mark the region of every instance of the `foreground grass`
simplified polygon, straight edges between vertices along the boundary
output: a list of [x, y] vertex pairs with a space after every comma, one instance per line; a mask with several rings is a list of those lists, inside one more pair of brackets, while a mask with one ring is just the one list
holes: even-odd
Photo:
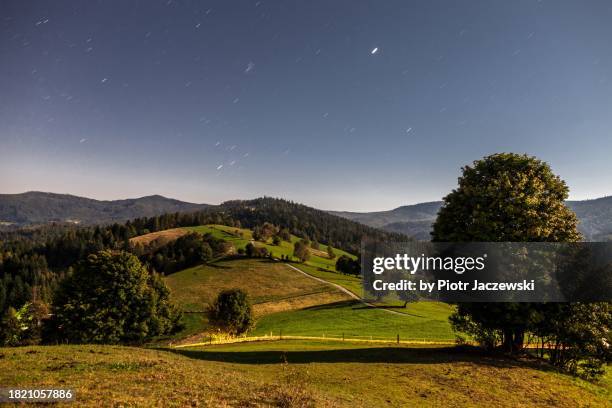
[[0, 349], [0, 383], [4, 386], [29, 386], [75, 388], [77, 406], [302, 406], [461, 406], [541, 407], [611, 406], [609, 378], [598, 384], [592, 384], [560, 374], [536, 363], [491, 357], [474, 351], [451, 348], [376, 346], [346, 343], [320, 343], [300, 341], [284, 341], [239, 344], [183, 350], [161, 350], [108, 346], [61, 346], [8, 348]]

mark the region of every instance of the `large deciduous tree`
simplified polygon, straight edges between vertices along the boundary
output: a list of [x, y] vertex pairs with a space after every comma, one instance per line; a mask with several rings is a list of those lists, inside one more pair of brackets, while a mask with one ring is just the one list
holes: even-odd
[[577, 219], [574, 213], [566, 206], [564, 201], [568, 196], [568, 188], [563, 180], [554, 174], [547, 163], [526, 155], [503, 153], [489, 156], [474, 162], [472, 166], [466, 166], [462, 169], [463, 173], [459, 180], [459, 186], [444, 198], [444, 203], [433, 226], [432, 237], [434, 241], [457, 242], [479, 241], [484, 242], [571, 242], [580, 240], [581, 236], [577, 230]]
[[57, 340], [78, 343], [119, 343], [138, 344], [156, 336], [171, 333], [178, 325], [180, 314], [177, 308], [171, 303], [169, 290], [159, 275], [147, 271], [136, 257], [126, 252], [105, 250], [91, 255], [77, 267], [74, 273], [64, 280], [53, 302], [53, 323]]
[[[474, 162], [472, 166], [465, 166], [457, 188], [447, 195], [435, 221], [432, 234], [433, 241], [444, 242], [538, 242], [577, 241], [581, 238], [577, 228], [577, 218], [564, 202], [568, 195], [568, 188], [563, 180], [554, 174], [547, 163], [530, 156], [506, 153], [492, 155]], [[497, 330], [507, 351], [518, 352], [523, 346], [525, 332], [530, 329], [542, 319], [541, 309], [530, 303], [464, 303], [458, 305], [457, 314], [452, 318], [455, 325], [464, 329], [472, 327], [476, 333], [487, 333], [491, 339]]]

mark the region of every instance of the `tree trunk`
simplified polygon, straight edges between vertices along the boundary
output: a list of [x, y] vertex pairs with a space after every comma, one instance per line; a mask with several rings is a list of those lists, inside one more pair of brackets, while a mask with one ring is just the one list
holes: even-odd
[[512, 353], [514, 354], [522, 352], [524, 343], [524, 330], [520, 329], [515, 329], [513, 333]]
[[513, 352], [512, 351], [513, 340], [512, 331], [511, 329], [504, 329], [503, 332], [503, 350], [509, 353]]
[[523, 350], [524, 338], [524, 330], [520, 329], [503, 329], [503, 350], [508, 353], [515, 354], [519, 353]]

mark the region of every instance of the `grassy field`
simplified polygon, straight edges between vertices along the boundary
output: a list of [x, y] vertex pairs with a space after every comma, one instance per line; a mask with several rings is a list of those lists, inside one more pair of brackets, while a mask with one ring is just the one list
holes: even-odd
[[282, 331], [284, 335], [341, 337], [361, 339], [378, 339], [395, 340], [399, 334], [401, 340], [448, 340], [453, 341], [455, 337], [449, 325], [448, 318], [450, 311], [450, 306], [438, 303], [427, 302], [411, 305], [408, 310], [412, 313], [398, 314], [376, 308], [368, 307], [360, 302], [354, 301], [347, 301], [330, 304], [310, 307], [298, 310], [276, 313], [265, 316], [258, 320], [252, 335], [261, 336], [268, 334], [278, 335]]
[[130, 243], [133, 245], [151, 246], [153, 243], [155, 247], [160, 247], [188, 233], [188, 231], [182, 228], [173, 228], [175, 229], [170, 229], [151, 233], [135, 237], [130, 239]]
[[607, 407], [612, 403], [610, 395], [611, 379], [609, 375], [596, 385], [560, 374], [534, 361], [520, 361], [488, 356], [475, 351], [453, 348], [376, 346], [364, 344], [284, 341], [240, 344], [181, 350], [151, 349], [92, 345], [4, 348], [0, 349], [0, 383], [4, 386], [74, 388], [78, 407], [118, 406], [330, 406], [335, 407], [412, 406], [579, 407]]
[[[232, 288], [241, 288], [249, 294], [250, 299], [256, 310], [261, 306], [274, 302], [280, 302], [319, 296], [326, 294], [341, 295], [340, 291], [331, 286], [309, 278], [296, 272], [283, 263], [264, 259], [227, 259], [218, 261], [209, 265], [202, 265], [184, 270], [167, 276], [166, 281], [172, 292], [174, 298], [185, 310], [200, 311], [204, 310], [205, 306], [213, 300], [221, 290]], [[346, 299], [346, 295], [334, 297], [338, 299]]]
[[202, 265], [184, 270], [170, 275], [165, 278], [175, 300], [184, 312], [186, 328], [179, 337], [183, 337], [205, 330], [207, 321], [202, 312], [214, 299], [221, 290], [232, 288], [241, 288], [249, 294], [256, 318], [271, 313], [303, 308], [345, 300], [349, 297], [332, 286], [316, 281], [298, 273], [282, 263], [263, 259], [228, 259], [218, 261], [209, 265]]
[[[392, 310], [396, 313], [373, 309], [353, 300], [330, 285], [313, 280], [293, 270], [283, 263], [257, 259], [225, 258], [213, 263], [192, 268], [167, 276], [166, 281], [176, 299], [185, 313], [184, 322], [187, 328], [177, 337], [182, 338], [206, 331], [207, 321], [202, 312], [221, 290], [235, 287], [243, 289], [249, 293], [258, 320], [255, 330], [248, 335], [278, 334], [282, 331], [285, 335], [320, 336], [324, 334], [328, 336], [366, 338], [395, 339], [398, 334], [403, 339], [454, 340], [447, 318], [453, 310], [449, 305], [431, 302], [418, 302], [402, 308], [390, 303], [376, 304], [381, 308]], [[360, 279], [335, 272], [334, 260], [329, 259], [325, 254], [313, 255], [307, 263], [293, 263], [295, 267], [313, 276], [338, 285], [358, 295], [361, 291]], [[207, 225], [187, 228], [202, 234], [207, 233], [233, 243], [236, 248], [244, 247], [251, 239], [251, 231], [218, 225]], [[260, 243], [256, 245], [264, 245], [278, 257], [292, 255], [293, 247], [288, 241], [277, 246]], [[336, 254], [347, 254], [337, 249]], [[298, 237], [293, 237], [292, 242], [297, 241]], [[177, 231], [170, 231], [175, 236]]]
[[249, 294], [257, 320], [255, 329], [248, 335], [257, 336], [283, 333], [287, 335], [312, 336], [331, 336], [353, 338], [395, 339], [399, 333], [401, 339], [453, 340], [454, 336], [448, 322], [451, 306], [442, 303], [424, 302], [410, 304], [408, 308], [391, 308], [387, 310], [402, 311], [401, 315], [384, 310], [372, 308], [353, 300], [332, 286], [307, 277], [293, 270], [283, 263], [260, 259], [225, 259], [212, 264], [190, 268], [165, 277], [174, 298], [184, 312], [185, 329], [176, 337], [183, 338], [206, 331], [207, 321], [202, 312], [221, 290], [231, 288], [241, 288]]
[[[323, 250], [327, 247], [321, 244], [321, 251], [312, 251], [310, 259], [304, 263], [294, 263], [294, 266], [307, 273], [313, 276], [338, 285], [352, 292], [358, 296], [362, 295], [361, 279], [359, 277], [341, 274], [336, 271], [335, 266], [336, 259], [329, 259]], [[248, 242], [252, 241], [252, 232], [247, 229], [241, 229], [220, 225], [203, 225], [205, 226], [188, 227], [183, 229], [185, 230], [197, 232], [201, 234], [209, 233], [216, 237], [233, 243], [236, 248], [244, 248]], [[254, 243], [258, 246], [264, 246], [278, 258], [282, 255], [287, 256], [291, 258], [293, 253], [293, 244], [300, 239], [296, 236], [292, 236], [291, 243], [283, 241], [279, 246], [271, 245], [270, 240], [266, 243], [258, 242]], [[379, 306], [398, 306], [403, 305], [403, 302], [395, 300], [384, 300]], [[336, 248], [333, 249], [337, 256], [346, 255], [356, 259], [354, 255]], [[397, 307], [395, 310], [401, 313], [412, 314], [410, 310]], [[168, 230], [171, 236], [178, 233], [174, 230]], [[430, 306], [423, 306], [426, 308]]]
[[[158, 240], [164, 242], [175, 239], [187, 232], [197, 232], [201, 234], [209, 234], [232, 243], [236, 249], [243, 248], [251, 241], [257, 246], [266, 248], [277, 258], [283, 256], [293, 258], [293, 246], [300, 238], [292, 235], [291, 242], [282, 241], [279, 245], [273, 245], [269, 239], [266, 243], [252, 241], [252, 231], [248, 229], [243, 229], [221, 225], [203, 225], [199, 226], [180, 228], [157, 232], [133, 238], [131, 242], [138, 242], [145, 244]], [[360, 277], [338, 274], [334, 266], [337, 259], [330, 259], [325, 252], [326, 246], [321, 245], [321, 249], [317, 251], [311, 249], [311, 257], [307, 262], [296, 264], [298, 268], [314, 276], [339, 285], [359, 296], [362, 292]], [[356, 259], [354, 255], [334, 247], [334, 251], [337, 256], [346, 255]]]

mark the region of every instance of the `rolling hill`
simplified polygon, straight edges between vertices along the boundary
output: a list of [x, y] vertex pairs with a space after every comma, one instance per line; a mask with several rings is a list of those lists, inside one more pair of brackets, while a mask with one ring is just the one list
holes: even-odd
[[210, 206], [206, 204], [195, 204], [167, 198], [159, 195], [155, 195], [132, 199], [109, 201], [103, 201], [70, 195], [41, 192], [28, 192], [20, 194], [0, 194], [0, 224], [21, 226], [54, 222], [90, 225], [95, 224], [103, 224], [128, 220], [140, 217], [149, 217], [166, 213], [183, 212], [190, 212], [204, 209]]
[[[180, 236], [180, 231], [189, 232], [207, 233], [232, 243], [236, 249], [243, 248], [250, 242], [271, 252], [276, 259], [286, 257], [290, 261], [277, 261], [230, 256], [168, 275], [164, 278], [184, 314], [185, 329], [177, 337], [182, 341], [207, 330], [206, 316], [203, 312], [222, 289], [241, 288], [249, 294], [257, 321], [253, 335], [260, 336], [282, 332], [286, 335], [342, 337], [357, 339], [394, 340], [398, 334], [403, 340], [454, 341], [454, 335], [447, 320], [453, 307], [437, 302], [419, 302], [410, 304], [408, 308], [400, 307], [401, 302], [386, 300], [376, 308], [366, 305], [355, 299], [355, 294], [361, 293], [360, 278], [337, 273], [335, 269], [335, 259], [330, 259], [325, 253], [311, 248], [311, 258], [305, 263], [292, 262], [293, 244], [300, 239], [292, 235], [291, 241], [273, 245], [270, 240], [265, 243], [252, 240], [252, 231], [247, 229], [216, 225], [202, 225], [147, 234], [131, 239], [132, 244], [145, 243], [156, 246], [159, 239], [165, 243]], [[335, 247], [336, 255], [353, 256]]]
[[[356, 212], [330, 211], [331, 214], [337, 215], [348, 219], [391, 232], [404, 234], [420, 240], [429, 240], [431, 227], [437, 216], [438, 211], [442, 205], [442, 201], [435, 201], [399, 207], [393, 210], [374, 212]], [[575, 201], [567, 201], [566, 203], [576, 214], [579, 220], [579, 229], [586, 241], [606, 241], [612, 239], [612, 196], [609, 196], [591, 200]]]
[[[360, 282], [357, 278], [342, 275], [335, 272], [335, 261], [312, 249], [311, 259], [299, 265], [300, 269], [306, 271], [312, 276], [323, 280], [314, 279], [298, 272], [287, 264], [266, 259], [233, 258], [219, 259], [211, 263], [190, 268], [168, 275], [165, 279], [181, 309], [186, 312], [185, 317], [186, 329], [180, 336], [190, 335], [205, 329], [206, 319], [202, 312], [222, 289], [241, 288], [249, 294], [254, 307], [255, 315], [259, 317], [269, 314], [349, 300], [353, 299], [333, 284], [338, 285], [347, 290], [358, 291]], [[220, 225], [204, 225], [195, 227], [168, 230], [144, 235], [132, 239], [132, 244], [145, 243], [156, 245], [156, 240], [161, 240], [166, 243], [180, 236], [180, 231], [189, 232], [207, 233], [232, 243], [236, 249], [243, 248], [251, 241], [258, 247], [265, 247], [277, 258], [283, 256], [292, 257], [293, 245], [299, 238], [292, 235], [291, 242], [282, 242], [278, 245], [252, 241], [252, 231]], [[338, 255], [349, 254], [337, 248], [335, 250]]]

